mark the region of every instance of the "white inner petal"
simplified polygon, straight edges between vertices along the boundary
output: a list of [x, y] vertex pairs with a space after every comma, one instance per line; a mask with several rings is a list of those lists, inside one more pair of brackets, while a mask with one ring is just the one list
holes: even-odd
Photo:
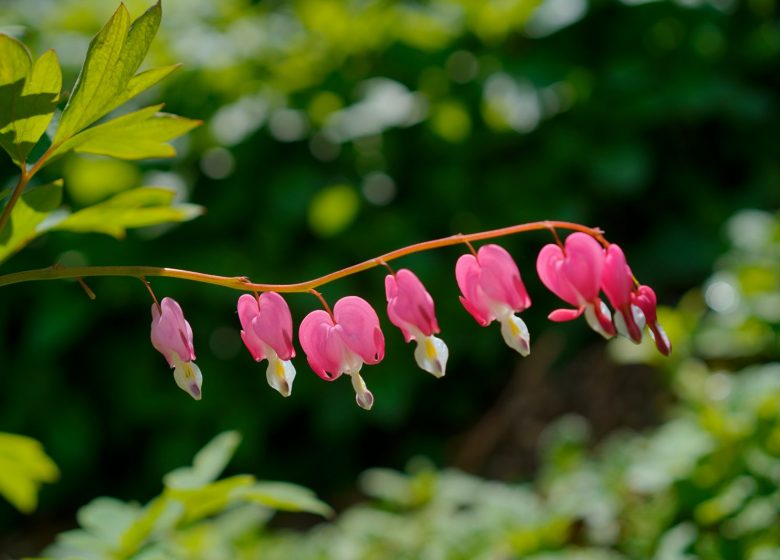
[[446, 345], [444, 341], [434, 336], [416, 338], [417, 346], [414, 353], [415, 359], [419, 367], [439, 378], [445, 375], [446, 365], [449, 353]]
[[513, 314], [507, 314], [499, 318], [501, 325], [501, 333], [504, 340], [508, 346], [516, 351], [524, 357], [530, 355], [530, 334], [526, 325], [522, 319]]
[[268, 365], [266, 373], [267, 382], [273, 388], [278, 391], [281, 395], [286, 397], [290, 396], [294, 379], [296, 375], [296, 371], [291, 361], [279, 359], [274, 353], [273, 357], [269, 356]]

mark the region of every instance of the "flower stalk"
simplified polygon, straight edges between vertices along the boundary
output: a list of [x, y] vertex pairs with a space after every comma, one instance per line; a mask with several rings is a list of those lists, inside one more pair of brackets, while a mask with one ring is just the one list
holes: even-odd
[[141, 279], [145, 277], [167, 277], [214, 285], [245, 292], [258, 292], [273, 291], [281, 293], [305, 293], [332, 282], [412, 254], [440, 248], [502, 237], [526, 232], [555, 229], [561, 229], [584, 233], [591, 236], [606, 248], [609, 244], [600, 229], [563, 221], [538, 221], [469, 234], [458, 234], [407, 246], [311, 280], [290, 284], [253, 283], [245, 276], [230, 277], [165, 267], [139, 266], [94, 266], [66, 267], [59, 265], [0, 275], [0, 287], [24, 282], [95, 277], [131, 277]]

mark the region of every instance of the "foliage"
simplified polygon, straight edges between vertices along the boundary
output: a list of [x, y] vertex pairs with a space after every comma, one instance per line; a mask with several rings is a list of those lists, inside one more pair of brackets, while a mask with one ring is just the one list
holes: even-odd
[[147, 560], [168, 558], [230, 557], [229, 552], [246, 528], [271, 519], [274, 510], [311, 512], [320, 515], [329, 515], [332, 510], [307, 489], [288, 483], [257, 481], [250, 475], [237, 475], [217, 480], [241, 439], [236, 433], [226, 432], [217, 436], [195, 456], [192, 467], [180, 468], [166, 475], [164, 492], [144, 506], [109, 498], [97, 498], [79, 510], [77, 517], [81, 528], [63, 533], [46, 552], [49, 558], [112, 559], [134, 558]]
[[[176, 66], [156, 68], [136, 74], [159, 27], [162, 7], [158, 1], [133, 22], [123, 3], [91, 42], [81, 72], [53, 131], [44, 137], [61, 97], [62, 73], [54, 51], [49, 50], [33, 63], [26, 45], [7, 35], [0, 34], [0, 99], [5, 109], [0, 126], [0, 144], [21, 170], [19, 181], [6, 205], [11, 213], [0, 221], [0, 263], [45, 231], [59, 229], [83, 232], [103, 232], [120, 237], [127, 227], [139, 227], [186, 220], [199, 214], [198, 207], [173, 204], [173, 195], [142, 187], [115, 197], [106, 203], [93, 205], [73, 214], [60, 209], [63, 184], [61, 180], [36, 188], [25, 189], [32, 176], [45, 165], [71, 151], [133, 160], [149, 158], [173, 157], [176, 151], [166, 143], [199, 125], [198, 121], [158, 112], [162, 105], [155, 105], [89, 126], [169, 75]], [[41, 155], [28, 167], [28, 156], [37, 149]], [[17, 193], [21, 195], [21, 203], [16, 205]]]
[[40, 443], [33, 439], [18, 435], [0, 432], [0, 494], [22, 512], [29, 513], [35, 509], [38, 499], [37, 494], [42, 482], [53, 482], [59, 478], [59, 471], [54, 463], [44, 452]]

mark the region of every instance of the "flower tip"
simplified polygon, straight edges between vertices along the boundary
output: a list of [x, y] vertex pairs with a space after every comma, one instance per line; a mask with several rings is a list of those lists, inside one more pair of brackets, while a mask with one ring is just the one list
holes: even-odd
[[500, 320], [502, 337], [508, 346], [518, 352], [521, 356], [525, 357], [530, 354], [530, 334], [526, 325], [522, 319], [514, 315], [508, 315]]
[[414, 353], [415, 360], [420, 368], [438, 378], [444, 377], [446, 370], [446, 365], [448, 358], [448, 349], [444, 341], [434, 336], [427, 336], [417, 338], [417, 347]]
[[175, 360], [174, 378], [177, 386], [187, 393], [195, 400], [200, 401], [202, 397], [202, 375], [198, 366], [193, 362], [183, 362]]
[[362, 393], [356, 394], [356, 403], [363, 409], [368, 411], [372, 409], [374, 402], [374, 398], [372, 393], [368, 389]]
[[374, 403], [374, 397], [370, 390], [367, 387], [359, 372], [350, 373], [353, 387], [356, 395], [356, 403], [362, 408], [370, 411]]
[[288, 397], [291, 395], [292, 385], [296, 375], [296, 371], [290, 360], [282, 360], [278, 358], [270, 358], [266, 374], [267, 381], [270, 386], [277, 391], [284, 397]]

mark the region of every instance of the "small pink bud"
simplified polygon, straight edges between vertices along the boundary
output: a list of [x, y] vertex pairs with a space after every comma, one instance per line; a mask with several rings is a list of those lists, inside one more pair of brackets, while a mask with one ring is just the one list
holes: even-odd
[[632, 292], [634, 284], [632, 272], [627, 264], [623, 251], [618, 245], [611, 244], [606, 251], [602, 280], [602, 288], [610, 302], [615, 309], [614, 322], [617, 332], [638, 344], [642, 339], [642, 333], [645, 323], [645, 318], [640, 308], [632, 304]]
[[462, 295], [459, 300], [480, 325], [487, 326], [495, 320], [500, 321], [502, 335], [507, 344], [524, 356], [530, 352], [530, 339], [527, 327], [514, 313], [522, 311], [530, 307], [531, 301], [522, 281], [518, 267], [508, 252], [498, 245], [490, 244], [481, 247], [475, 256], [470, 254], [462, 255], [456, 263], [456, 279]]
[[370, 409], [373, 404], [373, 397], [360, 376], [360, 370], [363, 364], [377, 364], [384, 358], [384, 337], [381, 331], [377, 314], [368, 302], [357, 296], [348, 296], [338, 300], [333, 309], [333, 317], [323, 310], [312, 311], [304, 318], [299, 329], [299, 340], [310, 365], [317, 375], [328, 381], [334, 380], [345, 373], [351, 376], [356, 393], [356, 401], [361, 408]]
[[641, 309], [645, 318], [653, 340], [659, 352], [665, 356], [670, 355], [672, 348], [671, 342], [662, 327], [657, 320], [657, 300], [655, 292], [648, 286], [641, 284], [633, 295], [633, 303]]
[[390, 321], [402, 331], [406, 342], [417, 341], [417, 348], [414, 354], [420, 368], [438, 377], [442, 377], [445, 373], [448, 351], [446, 344], [433, 334], [440, 332], [435, 315], [433, 299], [415, 274], [407, 269], [401, 269], [395, 274], [390, 274], [385, 278], [386, 295], [388, 303], [387, 310]]
[[181, 308], [177, 302], [171, 298], [165, 296], [159, 304], [152, 304], [151, 340], [153, 347], [163, 354], [170, 367], [174, 369], [174, 378], [178, 386], [197, 400], [201, 400], [202, 375], [198, 367], [194, 362], [195, 358], [192, 329], [185, 319]]
[[544, 285], [559, 297], [577, 309], [559, 309], [552, 312], [547, 318], [557, 322], [573, 320], [584, 313], [588, 324], [597, 332], [606, 338], [614, 336], [616, 332], [611, 320], [609, 310], [599, 297], [605, 256], [604, 251], [595, 239], [585, 233], [577, 232], [567, 236], [564, 249], [554, 244], [544, 245], [537, 258], [537, 272]]
[[284, 299], [276, 292], [266, 292], [257, 297], [247, 294], [242, 295], [239, 299], [237, 309], [242, 328], [241, 335], [243, 341], [255, 360], [269, 359], [266, 374], [269, 385], [285, 397], [290, 395], [296, 372], [290, 360], [295, 354], [292, 339], [292, 317], [288, 306]]

